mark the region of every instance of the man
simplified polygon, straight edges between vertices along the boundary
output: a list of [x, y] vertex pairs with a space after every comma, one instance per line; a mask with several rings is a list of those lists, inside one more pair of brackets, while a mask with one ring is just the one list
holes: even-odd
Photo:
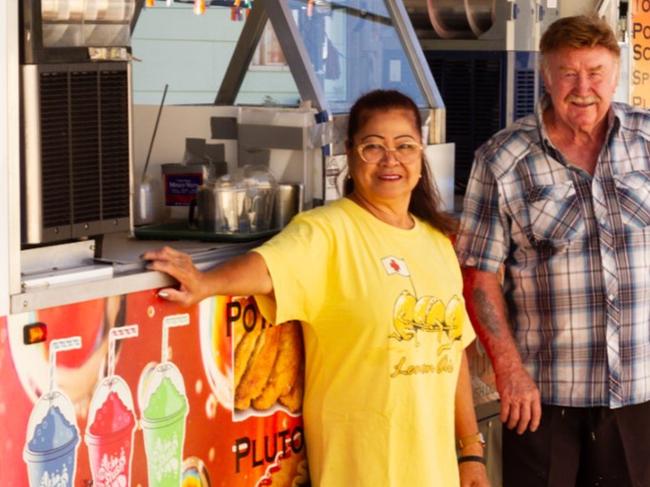
[[475, 328], [491, 358], [501, 399], [501, 419], [505, 424], [503, 441], [504, 487], [650, 486], [650, 227], [650, 114], [612, 101], [618, 77], [620, 52], [615, 36], [604, 21], [580, 16], [560, 19], [550, 26], [541, 40], [542, 68], [547, 94], [535, 111], [497, 134], [477, 151], [464, 205], [456, 252], [465, 271], [467, 303], [475, 319]]

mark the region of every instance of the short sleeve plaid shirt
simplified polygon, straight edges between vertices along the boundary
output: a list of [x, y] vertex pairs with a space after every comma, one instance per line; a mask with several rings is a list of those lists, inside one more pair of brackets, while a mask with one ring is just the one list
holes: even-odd
[[546, 137], [540, 114], [548, 101], [543, 100], [535, 114], [521, 119], [499, 133], [478, 149], [464, 202], [463, 214], [456, 246], [461, 265], [495, 273], [503, 263], [505, 267], [504, 293], [508, 304], [513, 334], [525, 365], [538, 384], [543, 403], [577, 407], [604, 406], [613, 408], [650, 401], [650, 113], [621, 104], [613, 104], [609, 114], [609, 131], [593, 176], [567, 162]]

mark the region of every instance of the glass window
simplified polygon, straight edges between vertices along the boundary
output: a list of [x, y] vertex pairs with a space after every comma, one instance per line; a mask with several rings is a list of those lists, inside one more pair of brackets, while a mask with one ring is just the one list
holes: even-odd
[[262, 35], [251, 62], [251, 68], [267, 68], [272, 67], [276, 68], [289, 69], [281, 47], [270, 22], [267, 22]]
[[[165, 83], [170, 85], [165, 104], [213, 104], [244, 25], [245, 11], [240, 22], [231, 18], [232, 10], [228, 8], [210, 6], [203, 15], [193, 15], [192, 3], [173, 2], [169, 7], [164, 1], [158, 0], [153, 8], [142, 9], [132, 37], [133, 53], [138, 62], [133, 62], [133, 99], [135, 104], [146, 104], [159, 105]], [[260, 43], [253, 62], [238, 95], [237, 102], [243, 104], [275, 104], [298, 105], [299, 95], [292, 76], [284, 62], [284, 57], [269, 25]]]
[[321, 83], [331, 111], [335, 113], [347, 113], [352, 104], [361, 94], [376, 88], [398, 89], [410, 95], [420, 107], [426, 107], [427, 103], [416, 80], [414, 73], [394, 27], [384, 0], [345, 0], [329, 1], [289, 0], [288, 3], [316, 74]]
[[294, 106], [298, 106], [300, 102], [299, 92], [279, 42], [270, 21], [268, 21], [261, 36], [235, 101], [236, 105]]

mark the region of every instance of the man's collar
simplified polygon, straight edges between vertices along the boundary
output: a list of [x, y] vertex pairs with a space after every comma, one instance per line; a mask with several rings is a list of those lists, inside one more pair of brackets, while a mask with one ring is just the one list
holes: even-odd
[[543, 118], [544, 112], [551, 104], [551, 100], [548, 94], [543, 94], [538, 101], [535, 110], [535, 114], [538, 128], [539, 132], [540, 142], [545, 151], [549, 151], [550, 149], [555, 150], [546, 130]]

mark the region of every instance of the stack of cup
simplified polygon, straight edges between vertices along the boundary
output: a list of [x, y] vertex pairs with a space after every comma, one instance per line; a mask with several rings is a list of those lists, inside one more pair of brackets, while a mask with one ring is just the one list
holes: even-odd
[[273, 220], [272, 224], [274, 229], [280, 229], [286, 226], [293, 216], [303, 210], [303, 185], [296, 183], [281, 183], [277, 185], [273, 213]]

